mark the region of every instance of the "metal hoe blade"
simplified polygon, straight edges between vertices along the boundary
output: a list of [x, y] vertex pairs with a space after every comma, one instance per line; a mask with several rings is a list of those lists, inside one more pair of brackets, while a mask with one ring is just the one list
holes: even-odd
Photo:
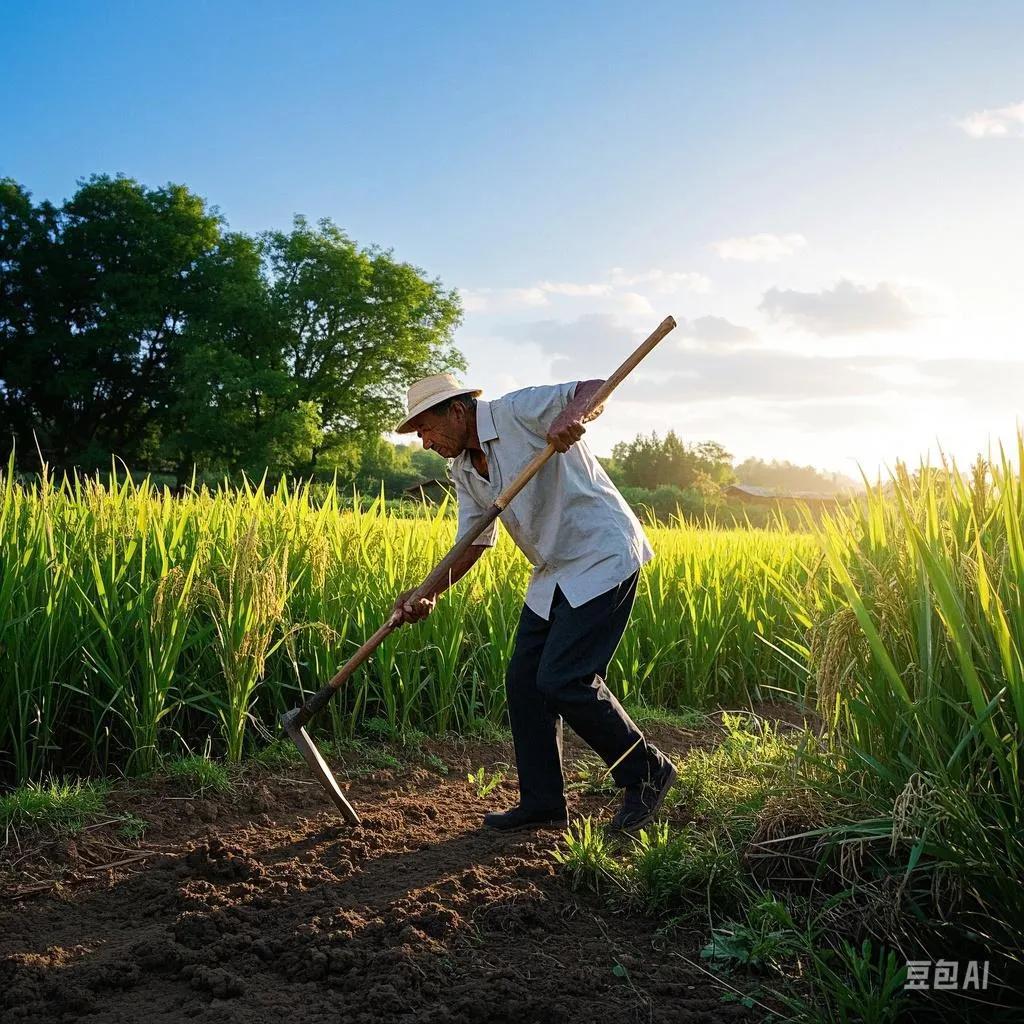
[[283, 727], [299, 749], [309, 767], [339, 810], [345, 821], [351, 825], [360, 825], [360, 818], [355, 810], [345, 797], [329, 767], [322, 757], [318, 749], [302, 726], [297, 726], [288, 718], [296, 712], [291, 712], [282, 716], [281, 721]]

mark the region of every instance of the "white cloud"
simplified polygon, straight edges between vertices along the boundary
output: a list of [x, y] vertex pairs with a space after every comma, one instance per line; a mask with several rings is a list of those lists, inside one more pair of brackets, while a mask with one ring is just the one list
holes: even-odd
[[805, 237], [798, 233], [779, 235], [767, 233], [762, 233], [749, 236], [729, 238], [713, 243], [712, 247], [721, 259], [731, 260], [775, 262], [784, 257], [792, 255], [807, 244]]
[[543, 281], [527, 287], [515, 288], [473, 288], [459, 290], [466, 312], [504, 312], [519, 309], [549, 306], [552, 297], [576, 298], [611, 297], [615, 299], [617, 308], [624, 313], [632, 312], [649, 313], [654, 309], [645, 295], [635, 289], [639, 287], [656, 294], [672, 294], [683, 290], [699, 293], [707, 293], [712, 285], [708, 277], [698, 273], [654, 269], [633, 274], [620, 268], [611, 268], [603, 280], [590, 282]]
[[1004, 107], [982, 110], [970, 114], [965, 118], [957, 122], [960, 128], [973, 138], [989, 138], [1024, 137], [1024, 101]]
[[681, 320], [678, 328], [683, 336], [714, 345], [729, 347], [741, 345], [751, 342], [756, 338], [755, 332], [746, 327], [735, 324], [722, 317], [707, 315], [691, 320]]
[[468, 312], [497, 312], [549, 305], [548, 296], [542, 288], [538, 287], [528, 288], [496, 288], [460, 289], [464, 309]]
[[892, 283], [881, 282], [873, 287], [859, 285], [843, 278], [831, 288], [816, 292], [804, 292], [774, 288], [766, 291], [758, 308], [774, 319], [821, 336], [852, 334], [877, 331], [896, 331], [909, 329], [919, 317], [900, 288]]
[[630, 273], [621, 268], [616, 267], [609, 271], [610, 284], [617, 287], [635, 287], [639, 285], [647, 285], [652, 290], [661, 294], [670, 294], [683, 290], [699, 293], [707, 293], [711, 287], [710, 279], [703, 274], [691, 272], [674, 272], [655, 269], [640, 273]]

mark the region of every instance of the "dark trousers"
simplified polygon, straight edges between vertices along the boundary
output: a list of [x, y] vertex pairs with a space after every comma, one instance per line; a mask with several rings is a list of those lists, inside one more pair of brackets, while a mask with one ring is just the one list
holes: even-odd
[[556, 586], [549, 620], [545, 621], [525, 606], [520, 617], [515, 646], [506, 674], [506, 693], [519, 777], [522, 807], [532, 810], [553, 810], [565, 807], [562, 767], [562, 719], [611, 766], [633, 748], [612, 771], [612, 778], [621, 787], [646, 780], [653, 758], [642, 734], [603, 681], [610, 661], [623, 635], [634, 602], [639, 570], [621, 584], [574, 609]]

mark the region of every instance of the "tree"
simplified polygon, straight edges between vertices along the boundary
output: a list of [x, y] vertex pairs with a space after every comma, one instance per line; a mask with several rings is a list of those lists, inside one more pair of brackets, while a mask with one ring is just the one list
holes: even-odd
[[206, 471], [263, 473], [358, 470], [362, 448], [400, 418], [405, 389], [416, 377], [465, 366], [451, 339], [462, 314], [456, 294], [376, 247], [361, 249], [328, 220], [313, 228], [299, 216], [290, 232], [269, 232], [257, 238], [226, 232], [219, 214], [181, 184], [150, 189], [126, 177], [95, 176], [83, 182], [64, 205], [34, 204], [28, 191], [11, 180], [0, 181], [0, 433], [15, 440], [21, 465], [34, 463], [36, 436], [44, 454], [58, 468], [106, 466], [112, 453], [135, 467], [177, 470], [179, 481], [190, 476], [194, 462]]
[[466, 368], [463, 357], [451, 344], [451, 334], [462, 318], [458, 297], [408, 264], [395, 261], [390, 253], [373, 247], [361, 249], [328, 219], [313, 227], [303, 217], [296, 217], [291, 232], [267, 232], [262, 238], [272, 314], [281, 339], [285, 363], [302, 399], [315, 405], [324, 435], [309, 459], [313, 468], [331, 448], [346, 449], [352, 435], [371, 437], [390, 429], [403, 413], [405, 390], [415, 379], [433, 373]]
[[323, 436], [318, 411], [313, 403], [303, 399], [285, 361], [262, 270], [262, 256], [257, 242], [247, 236], [229, 233], [196, 269], [201, 286], [186, 333], [188, 342], [179, 361], [173, 366], [172, 389], [175, 396], [167, 411], [162, 454], [177, 467], [179, 483], [188, 478], [196, 462], [208, 471], [227, 472], [242, 470], [258, 478], [266, 469], [273, 477], [308, 462]]
[[140, 459], [153, 437], [170, 397], [169, 367], [179, 358], [183, 332], [190, 310], [196, 264], [219, 244], [222, 223], [200, 198], [178, 184], [152, 190], [124, 177], [93, 176], [58, 210], [47, 203], [31, 209], [28, 192], [8, 180], [0, 193], [0, 263], [4, 268], [4, 307], [0, 315], [0, 377], [3, 393], [3, 433], [15, 436], [22, 456], [34, 451], [33, 432], [46, 456], [57, 465], [101, 465], [113, 452], [129, 461]]
[[719, 485], [728, 482], [731, 477], [731, 455], [717, 442], [702, 442], [694, 446], [686, 446], [671, 429], [662, 441], [655, 432], [648, 436], [639, 435], [631, 442], [620, 442], [613, 447], [613, 459], [625, 485], [653, 490], [661, 486], [672, 486], [682, 489], [693, 487], [699, 478], [709, 480]]

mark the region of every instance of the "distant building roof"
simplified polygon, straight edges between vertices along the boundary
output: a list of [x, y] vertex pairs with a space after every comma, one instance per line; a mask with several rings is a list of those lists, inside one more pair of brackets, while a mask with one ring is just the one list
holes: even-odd
[[848, 500], [848, 496], [841, 493], [803, 491], [781, 492], [770, 488], [758, 487], [753, 485], [733, 484], [724, 488], [724, 494], [729, 497], [734, 497], [744, 501], [757, 502], [796, 502], [813, 503], [834, 502]]

